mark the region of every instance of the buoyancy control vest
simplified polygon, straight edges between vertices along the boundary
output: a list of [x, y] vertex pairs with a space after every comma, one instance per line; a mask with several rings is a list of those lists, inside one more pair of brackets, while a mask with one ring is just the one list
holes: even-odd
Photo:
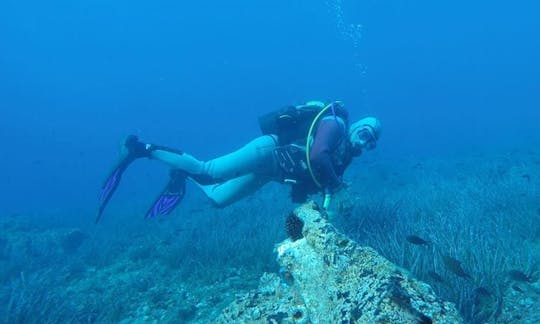
[[[286, 107], [259, 117], [259, 123], [262, 133], [266, 135], [272, 134], [277, 135], [279, 144], [274, 153], [283, 173], [283, 181], [293, 185], [291, 195], [294, 201], [300, 202], [310, 194], [317, 192], [321, 187], [312, 171], [307, 158], [309, 151], [305, 144], [309, 142], [308, 136], [315, 135], [319, 122], [328, 117], [338, 117], [343, 121], [345, 134], [348, 127], [348, 111], [339, 103], [332, 104], [331, 108], [321, 113], [327, 106], [320, 104], [309, 104]], [[340, 174], [350, 162], [351, 156], [348, 152], [349, 146], [346, 135], [332, 156], [332, 163]]]
[[[268, 135], [273, 134], [278, 136], [279, 145], [285, 145], [295, 143], [304, 144], [308, 135], [310, 127], [319, 113], [325, 108], [318, 104], [312, 104], [308, 103], [304, 105], [294, 106], [287, 106], [281, 109], [271, 112], [259, 117], [259, 125], [263, 135]], [[348, 126], [348, 111], [341, 105], [334, 105], [333, 109], [329, 110], [322, 115], [317, 122], [328, 116], [334, 116], [339, 117], [345, 122], [345, 126]]]

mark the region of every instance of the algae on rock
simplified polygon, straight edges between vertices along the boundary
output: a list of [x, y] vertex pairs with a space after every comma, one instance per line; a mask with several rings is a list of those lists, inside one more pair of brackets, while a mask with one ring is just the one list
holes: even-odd
[[376, 251], [368, 247], [362, 247], [337, 231], [314, 206], [311, 202], [296, 209], [295, 213], [304, 223], [302, 231], [303, 237], [294, 241], [288, 239], [277, 245], [277, 260], [282, 269], [279, 274], [263, 274], [258, 290], [237, 297], [218, 317], [219, 323], [244, 322], [285, 323], [462, 323], [463, 321], [453, 304], [440, 300], [435, 294], [430, 286], [415, 279], [405, 270], [398, 267], [379, 255]]

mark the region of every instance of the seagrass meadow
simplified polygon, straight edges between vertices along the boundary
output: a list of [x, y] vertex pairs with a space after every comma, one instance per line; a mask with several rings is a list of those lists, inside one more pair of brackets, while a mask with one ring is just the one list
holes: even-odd
[[[0, 260], [0, 303], [4, 305], [0, 320], [4, 323], [131, 323], [136, 322], [191, 323], [212, 322], [235, 297], [257, 286], [264, 272], [280, 273], [273, 246], [285, 238], [285, 218], [295, 206], [288, 201], [288, 193], [280, 186], [269, 186], [245, 201], [224, 209], [205, 207], [203, 197], [194, 191], [182, 206], [169, 217], [147, 221], [142, 219], [139, 205], [116, 211], [105, 220], [105, 225], [94, 226], [91, 213], [86, 220], [57, 212], [47, 216], [17, 214], [1, 217]], [[337, 229], [362, 246], [369, 246], [395, 264], [409, 271], [412, 276], [429, 284], [440, 298], [455, 304], [467, 323], [517, 323], [538, 320], [540, 284], [540, 151], [516, 151], [384, 161], [373, 159], [356, 164], [347, 175], [357, 201], [353, 214], [331, 220]]]
[[[169, 0], [0, 0], [0, 323], [323, 323], [540, 323], [540, 41], [540, 0], [513, 1], [277, 0], [181, 1]], [[354, 206], [349, 212], [334, 213], [349, 202]], [[319, 191], [302, 204], [306, 194]], [[332, 199], [324, 204], [323, 191]]]

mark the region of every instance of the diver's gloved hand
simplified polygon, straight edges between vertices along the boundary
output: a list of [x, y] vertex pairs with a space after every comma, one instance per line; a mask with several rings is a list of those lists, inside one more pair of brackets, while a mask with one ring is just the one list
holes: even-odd
[[329, 219], [332, 219], [336, 216], [347, 216], [351, 214], [354, 208], [356, 200], [350, 192], [347, 185], [343, 183], [330, 194], [325, 196], [324, 209], [326, 210]]

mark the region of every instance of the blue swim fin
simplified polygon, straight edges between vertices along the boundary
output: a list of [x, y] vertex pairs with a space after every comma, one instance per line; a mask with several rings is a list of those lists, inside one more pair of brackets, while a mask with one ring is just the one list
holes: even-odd
[[104, 210], [119, 184], [122, 176], [124, 172], [131, 163], [138, 158], [143, 157], [149, 157], [149, 152], [145, 149], [145, 144], [141, 143], [135, 135], [129, 135], [124, 142], [124, 149], [119, 160], [106, 179], [101, 188], [100, 203], [95, 223], [98, 223], [102, 216]]
[[171, 213], [174, 209], [183, 199], [185, 195], [186, 191], [186, 183], [187, 175], [184, 171], [176, 169], [172, 169], [170, 173], [170, 179], [167, 185], [160, 195], [156, 199], [153, 204], [147, 212], [144, 218], [152, 218], [156, 216], [163, 215], [167, 215]]

